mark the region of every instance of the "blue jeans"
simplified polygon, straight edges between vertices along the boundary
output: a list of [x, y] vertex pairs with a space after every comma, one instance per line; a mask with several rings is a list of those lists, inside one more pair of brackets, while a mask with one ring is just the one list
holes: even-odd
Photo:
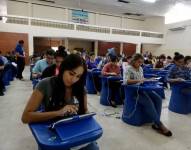
[[161, 123], [160, 118], [162, 106], [162, 98], [154, 91], [146, 91], [148, 92], [142, 91], [144, 92], [139, 92], [139, 96], [138, 103], [142, 105], [144, 108], [144, 110], [146, 113], [153, 121], [156, 125], [160, 125]]

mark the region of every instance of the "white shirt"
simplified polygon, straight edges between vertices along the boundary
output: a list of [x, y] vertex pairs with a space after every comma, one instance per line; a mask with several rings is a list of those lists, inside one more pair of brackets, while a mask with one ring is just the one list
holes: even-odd
[[134, 80], [132, 79], [136, 80], [139, 80], [144, 79], [143, 72], [143, 71], [142, 67], [139, 67], [139, 69], [136, 69], [132, 66], [130, 65], [129, 64], [124, 72], [123, 77], [124, 84], [127, 84], [127, 80], [131, 79]]

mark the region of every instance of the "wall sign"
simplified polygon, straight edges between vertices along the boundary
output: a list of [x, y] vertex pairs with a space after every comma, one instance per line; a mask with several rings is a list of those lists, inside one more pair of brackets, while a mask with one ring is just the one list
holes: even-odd
[[88, 12], [79, 10], [72, 10], [72, 22], [86, 24], [88, 24], [89, 20], [88, 22], [89, 19], [88, 18]]

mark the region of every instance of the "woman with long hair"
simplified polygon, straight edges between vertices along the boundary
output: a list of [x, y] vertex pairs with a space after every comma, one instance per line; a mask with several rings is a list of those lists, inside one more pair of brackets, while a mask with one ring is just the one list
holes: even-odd
[[[162, 106], [162, 100], [160, 96], [153, 90], [149, 91], [140, 91], [139, 93], [139, 97], [138, 102], [143, 108], [149, 117], [152, 118], [153, 123], [152, 128], [158, 132], [166, 136], [172, 136], [172, 132], [164, 126], [165, 125], [161, 122], [160, 117]], [[130, 64], [125, 71], [124, 74], [123, 78], [124, 84], [138, 84], [142, 83], [146, 80], [143, 75], [143, 70], [141, 66], [143, 64], [144, 58], [141, 54], [135, 54], [132, 58]]]
[[[84, 88], [86, 77], [87, 70], [86, 65], [83, 59], [79, 56], [75, 54], [71, 54], [65, 58], [60, 67], [60, 70], [58, 76], [50, 77], [44, 79], [39, 82], [32, 94], [24, 110], [22, 117], [22, 122], [25, 123], [41, 122], [50, 120], [55, 119], [59, 119], [64, 116], [67, 116], [77, 114], [84, 114], [88, 111], [87, 106], [87, 99], [86, 92]], [[97, 150], [99, 149], [96, 143], [94, 141], [81, 149], [82, 150], [88, 149], [91, 150]], [[37, 111], [42, 104], [44, 110]]]

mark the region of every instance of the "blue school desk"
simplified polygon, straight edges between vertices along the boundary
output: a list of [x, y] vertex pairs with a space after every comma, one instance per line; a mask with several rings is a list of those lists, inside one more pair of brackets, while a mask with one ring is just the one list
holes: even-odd
[[175, 112], [181, 114], [186, 114], [191, 113], [191, 92], [186, 92], [185, 94], [184, 90], [186, 89], [190, 89], [188, 90], [191, 91], [191, 81], [184, 81], [186, 82], [181, 82], [173, 83], [169, 84], [171, 85], [171, 90], [172, 90], [169, 106], [169, 110], [173, 112]]
[[[146, 123], [151, 123], [152, 121], [145, 112], [143, 107], [137, 102], [137, 105], [136, 103], [137, 91], [145, 91], [145, 92], [149, 91], [154, 90], [154, 91], [163, 90], [163, 89], [164, 88], [159, 85], [155, 85], [154, 83], [150, 82], [139, 85], [124, 85], [125, 97], [123, 109], [122, 120], [128, 124], [136, 126], [140, 126]], [[139, 98], [141, 98], [140, 96]]]
[[101, 75], [101, 71], [97, 69], [93, 69], [93, 70], [87, 72], [86, 82], [86, 86], [88, 94], [96, 94], [97, 93], [94, 81], [94, 76], [98, 76]]
[[[33, 134], [38, 145], [39, 150], [67, 150], [73, 147], [74, 147], [88, 143], [90, 143], [96, 140], [101, 137], [103, 132], [101, 127], [92, 116], [81, 118], [80, 120], [79, 116], [75, 116], [69, 119], [69, 121], [67, 120], [62, 122], [62, 121], [55, 124], [52, 122], [35, 123], [29, 124], [29, 126]], [[51, 130], [51, 127], [55, 127], [53, 128]]]
[[[111, 89], [110, 89], [108, 84], [110, 80], [111, 81], [116, 81], [121, 82], [122, 78], [123, 77], [113, 76], [103, 76], [101, 77], [102, 81], [102, 85], [100, 99], [100, 104], [107, 106], [110, 106], [110, 102], [109, 98], [111, 93]], [[115, 100], [117, 101], [115, 101], [117, 105], [121, 105], [122, 104], [121, 97], [121, 88], [119, 88], [115, 93], [115, 98], [116, 96]]]

